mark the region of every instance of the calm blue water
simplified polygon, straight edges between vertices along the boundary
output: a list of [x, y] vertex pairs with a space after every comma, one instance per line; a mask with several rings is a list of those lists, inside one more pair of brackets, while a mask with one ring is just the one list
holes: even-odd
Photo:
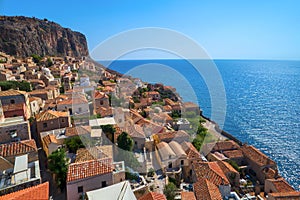
[[[300, 190], [300, 90], [300, 61], [259, 61], [237, 60], [216, 60], [215, 63], [222, 77], [225, 88], [227, 104], [226, 118], [223, 129], [230, 133], [242, 141], [255, 146], [265, 153], [277, 162], [280, 172], [296, 189]], [[187, 101], [198, 101], [205, 115], [211, 117], [211, 109], [210, 96], [207, 88], [203, 80], [187, 61], [181, 60], [142, 60], [140, 61], [115, 61], [108, 67], [124, 74], [129, 74], [149, 82], [159, 82], [176, 87], [180, 95]], [[204, 61], [199, 61], [203, 66], [207, 66]], [[100, 62], [106, 67], [108, 62]], [[195, 91], [196, 97], [193, 95], [191, 91]], [[218, 122], [218, 116], [214, 120]]]

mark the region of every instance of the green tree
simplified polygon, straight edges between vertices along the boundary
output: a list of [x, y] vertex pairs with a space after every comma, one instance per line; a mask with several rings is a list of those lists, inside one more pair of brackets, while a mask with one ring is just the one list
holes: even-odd
[[60, 189], [64, 189], [66, 184], [66, 180], [68, 168], [68, 160], [66, 157], [66, 153], [64, 149], [58, 149], [48, 156], [48, 167], [50, 171], [56, 175], [56, 182]]
[[33, 59], [33, 60], [36, 64], [40, 64], [40, 63], [42, 59], [42, 57], [41, 56], [36, 54], [32, 54], [31, 56]]
[[199, 125], [197, 131], [196, 136], [192, 142], [192, 143], [197, 150], [200, 151], [202, 145], [204, 141], [204, 140], [208, 133], [206, 128], [202, 126], [203, 125], [199, 123]]
[[5, 91], [11, 89], [18, 89], [22, 91], [30, 92], [32, 90], [31, 85], [29, 82], [25, 81], [17, 82], [19, 81], [0, 81], [0, 86], [2, 91]]
[[115, 127], [112, 125], [102, 125], [101, 128], [102, 130], [111, 141], [112, 142], [114, 143], [114, 135], [116, 131]]
[[83, 145], [81, 138], [78, 136], [73, 136], [75, 137], [67, 138], [65, 141], [65, 143], [67, 147], [69, 150], [69, 152], [73, 153], [77, 153], [76, 152], [79, 148], [83, 148], [84, 147], [84, 143]]
[[147, 176], [152, 177], [154, 176], [155, 172], [156, 171], [152, 168], [150, 168], [148, 172]]
[[51, 67], [53, 64], [52, 60], [49, 58], [47, 58], [46, 62], [45, 66], [46, 64], [46, 67]]
[[118, 137], [117, 139], [118, 147], [124, 150], [128, 151], [132, 151], [134, 142], [133, 141], [131, 137], [125, 132], [122, 132]]
[[174, 199], [176, 195], [176, 191], [177, 189], [175, 184], [171, 182], [170, 183], [166, 185], [163, 191], [164, 195], [166, 196], [167, 200], [174, 200]]
[[119, 149], [117, 149], [117, 153], [115, 155], [116, 160], [120, 161], [124, 161], [126, 166], [127, 166], [135, 170], [137, 170], [140, 165], [137, 159], [132, 151], [134, 142], [133, 141], [129, 135], [125, 132], [123, 132], [118, 136], [117, 141]]

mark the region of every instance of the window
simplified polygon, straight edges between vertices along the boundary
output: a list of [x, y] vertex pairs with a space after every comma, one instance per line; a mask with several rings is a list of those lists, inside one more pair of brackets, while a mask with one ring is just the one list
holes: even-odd
[[43, 128], [47, 128], [47, 123], [43, 123]]
[[102, 188], [107, 186], [106, 181], [102, 181]]
[[170, 162], [168, 166], [168, 168], [172, 168], [172, 163]]
[[181, 165], [184, 165], [184, 160], [181, 160]]
[[100, 105], [103, 105], [103, 100], [101, 100], [100, 103]]
[[78, 189], [78, 193], [83, 193], [83, 186], [79, 186]]
[[61, 122], [64, 123], [66, 121], [63, 119], [61, 119]]
[[11, 104], [15, 104], [15, 100], [13, 99], [11, 99], [10, 102]]
[[78, 110], [80, 111], [78, 112], [82, 112], [82, 108], [80, 106]]

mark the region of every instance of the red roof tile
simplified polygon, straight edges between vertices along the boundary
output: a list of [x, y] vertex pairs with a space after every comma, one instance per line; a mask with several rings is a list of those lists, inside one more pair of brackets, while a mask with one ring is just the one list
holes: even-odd
[[69, 115], [69, 113], [67, 112], [55, 111], [51, 110], [48, 110], [44, 111], [36, 115], [36, 120], [37, 122], [50, 120], [55, 119], [61, 117], [68, 117]]
[[66, 105], [81, 104], [87, 104], [88, 102], [86, 98], [84, 97], [86, 96], [81, 95], [75, 96], [74, 94], [72, 98], [65, 99], [61, 101], [60, 101], [56, 104], [61, 105]]
[[139, 198], [138, 200], [166, 200], [166, 197], [162, 194], [154, 192], [150, 192], [146, 194]]
[[193, 165], [193, 169], [196, 176], [197, 180], [203, 178], [207, 178], [208, 180], [216, 185], [226, 184], [227, 186], [229, 183], [229, 182], [224, 172], [217, 163], [218, 162], [195, 162], [191, 165]]
[[107, 96], [104, 92], [96, 91], [95, 90], [94, 98], [97, 99], [108, 98], [108, 94]]
[[293, 187], [289, 185], [287, 181], [283, 178], [278, 178], [280, 179], [267, 179], [267, 181], [271, 183], [275, 188], [277, 190], [274, 192], [291, 192], [295, 191]]
[[231, 140], [227, 140], [229, 141], [220, 141], [216, 143], [212, 150], [213, 151], [222, 151], [231, 150], [238, 149], [239, 147], [239, 145], [233, 141]]
[[249, 145], [243, 145], [241, 148], [241, 149], [244, 154], [244, 156], [251, 160], [260, 166], [269, 165], [276, 165], [276, 163], [267, 156], [260, 151], [254, 147]]
[[68, 136], [74, 136], [81, 135], [90, 134], [91, 132], [91, 127], [89, 126], [76, 126], [72, 127], [66, 127], [65, 135]]
[[49, 198], [49, 182], [47, 182], [31, 187], [15, 192], [2, 196], [0, 196], [0, 200], [48, 200]]
[[230, 150], [228, 151], [224, 151], [223, 153], [226, 157], [231, 158], [240, 158], [244, 157], [243, 152], [240, 150]]
[[192, 143], [185, 141], [182, 143], [181, 144], [181, 145], [183, 149], [187, 155], [187, 158], [190, 159], [200, 159], [200, 154], [196, 148], [194, 147]]
[[193, 185], [194, 189], [195, 196], [197, 197], [197, 200], [222, 200], [222, 197], [220, 192], [217, 186], [208, 180], [204, 178], [201, 178]]
[[112, 159], [110, 158], [103, 158], [105, 159], [94, 160], [84, 161], [86, 162], [74, 163], [70, 164], [68, 168], [67, 178], [67, 182], [76, 181], [74, 180], [84, 179], [90, 177], [108, 173], [111, 173], [113, 169], [112, 168]]
[[28, 154], [26, 153], [37, 151], [37, 147], [35, 141], [33, 140], [22, 140], [24, 141], [10, 143], [6, 144], [1, 144], [0, 147], [0, 156], [4, 157], [15, 156], [23, 154]]
[[300, 192], [296, 191], [292, 192], [285, 192], [273, 193], [269, 193], [268, 195], [269, 197], [273, 197], [273, 199], [278, 200], [300, 200]]
[[193, 192], [181, 192], [181, 200], [196, 200], [196, 198]]

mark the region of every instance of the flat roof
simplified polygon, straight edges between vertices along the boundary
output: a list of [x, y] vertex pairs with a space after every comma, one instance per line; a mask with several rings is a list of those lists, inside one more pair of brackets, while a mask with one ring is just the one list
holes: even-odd
[[115, 125], [116, 123], [114, 117], [109, 117], [105, 118], [101, 118], [89, 120], [89, 123], [91, 127], [99, 126], [104, 125]]

